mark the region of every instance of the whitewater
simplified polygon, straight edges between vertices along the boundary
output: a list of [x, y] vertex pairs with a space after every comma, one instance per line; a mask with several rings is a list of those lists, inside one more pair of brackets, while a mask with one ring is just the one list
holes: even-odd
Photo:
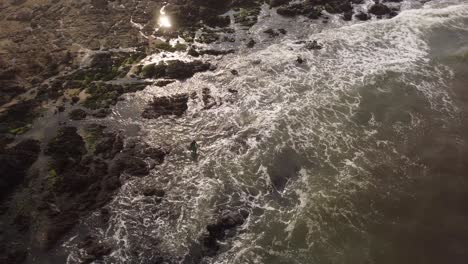
[[[454, 211], [443, 211], [428, 194], [429, 190], [439, 190], [443, 166], [458, 166], [468, 149], [468, 138], [463, 129], [468, 124], [464, 108], [466, 103], [458, 95], [468, 68], [466, 63], [468, 48], [468, 3], [461, 1], [431, 1], [423, 4], [410, 1], [402, 3], [402, 11], [392, 19], [351, 22], [332, 16], [327, 24], [302, 18], [286, 19], [264, 6], [258, 23], [247, 32], [236, 29], [238, 37], [251, 36], [259, 43], [251, 50], [236, 43], [222, 44], [216, 48], [237, 48], [238, 52], [220, 57], [204, 56], [217, 66], [215, 71], [198, 74], [186, 81], [173, 83], [165, 87], [150, 86], [118, 103], [105, 124], [124, 130], [131, 138], [127, 144], [138, 141], [171, 150], [164, 163], [151, 171], [150, 175], [142, 178], [124, 177], [124, 184], [108, 207], [110, 211], [109, 224], [101, 225], [98, 212], [83, 220], [59, 250], [69, 253], [67, 263], [78, 263], [82, 253], [74, 241], [79, 230], [87, 230], [116, 249], [102, 263], [156, 263], [157, 256], [163, 256], [175, 263], [181, 263], [210, 223], [225, 212], [245, 210], [249, 214], [244, 224], [238, 228], [235, 235], [222, 241], [219, 255], [203, 258], [202, 263], [236, 264], [241, 263], [442, 263], [432, 258], [420, 259], [418, 253], [438, 249], [448, 263], [459, 263], [459, 251], [443, 250], [440, 246], [452, 243], [448, 232], [417, 226], [428, 217], [450, 213], [462, 217]], [[209, 88], [218, 105], [205, 110], [201, 96], [190, 98], [186, 114], [179, 118], [167, 117], [151, 120], [143, 119], [140, 114], [153, 97], [183, 93], [201, 93], [204, 88]], [[174, 59], [191, 60], [181, 53], [159, 53], [145, 58], [144, 63]], [[162, 200], [143, 196], [140, 190], [149, 185], [166, 190]], [[272, 39], [261, 33], [268, 28], [285, 28], [287, 35]], [[317, 50], [305, 49], [303, 42], [316, 40], [324, 48]], [[188, 147], [194, 139], [199, 145], [199, 155], [195, 160]], [[432, 238], [441, 244], [432, 245]], [[239, 74], [231, 74], [234, 68]]]

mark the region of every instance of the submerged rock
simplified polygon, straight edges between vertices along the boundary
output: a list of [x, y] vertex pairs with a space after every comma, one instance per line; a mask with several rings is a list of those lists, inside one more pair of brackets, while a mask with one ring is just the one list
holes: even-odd
[[185, 93], [183, 94], [178, 94], [170, 96], [159, 97], [155, 97], [142, 114], [142, 117], [149, 119], [154, 119], [158, 118], [162, 116], [171, 115], [179, 116], [183, 115], [188, 108], [187, 103], [188, 103], [189, 95]]
[[110, 254], [112, 251], [111, 247], [107, 244], [99, 241], [97, 241], [97, 239], [90, 235], [88, 235], [80, 244], [79, 242], [78, 248], [83, 249], [86, 254], [83, 258], [82, 264], [83, 263], [91, 263], [97, 260], [102, 260], [103, 257]]
[[203, 234], [199, 239], [197, 243], [193, 244], [188, 253], [185, 257], [182, 263], [187, 264], [201, 263], [204, 257], [213, 257], [220, 251], [220, 242], [224, 240], [228, 237], [233, 236], [236, 232], [237, 227], [243, 225], [249, 214], [246, 210], [238, 210], [228, 211], [223, 214], [213, 223], [207, 225], [206, 228], [207, 233]]
[[268, 167], [268, 173], [270, 177], [271, 183], [275, 191], [283, 191], [287, 184], [290, 180], [295, 178], [299, 172], [301, 168], [301, 158], [293, 149], [287, 148], [276, 155], [273, 161], [271, 166]]
[[154, 188], [147, 188], [143, 190], [143, 195], [146, 196], [155, 196], [160, 198], [165, 196], [165, 191], [160, 189]]

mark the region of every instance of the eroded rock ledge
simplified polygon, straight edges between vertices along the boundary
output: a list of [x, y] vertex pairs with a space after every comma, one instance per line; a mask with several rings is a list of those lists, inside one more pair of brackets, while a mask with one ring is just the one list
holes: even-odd
[[187, 94], [176, 94], [176, 95], [160, 97], [155, 97], [142, 114], [142, 117], [149, 119], [155, 119], [162, 116], [172, 115], [179, 116], [183, 115], [188, 108], [187, 103], [188, 103], [189, 95]]

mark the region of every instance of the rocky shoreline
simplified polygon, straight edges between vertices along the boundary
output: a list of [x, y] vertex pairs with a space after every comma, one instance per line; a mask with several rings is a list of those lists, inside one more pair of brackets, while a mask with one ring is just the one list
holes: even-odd
[[[84, 217], [100, 209], [104, 223], [106, 218], [106, 205], [122, 184], [121, 175], [144, 177], [156, 166], [162, 163], [171, 150], [153, 148], [141, 143], [130, 142], [122, 132], [86, 120], [105, 118], [125, 94], [140, 91], [149, 85], [165, 86], [173, 82], [183, 81], [201, 72], [213, 71], [217, 68], [210, 58], [238, 52], [234, 49], [222, 50], [203, 46], [209, 44], [238, 41], [242, 47], [253, 48], [257, 43], [251, 36], [236, 41], [233, 23], [246, 31], [256, 23], [262, 7], [274, 8], [279, 15], [285, 17], [303, 16], [313, 20], [321, 19], [326, 24], [330, 14], [339, 14], [343, 21], [391, 18], [397, 14], [398, 9], [391, 0], [370, 4], [367, 12], [355, 11], [355, 7], [363, 4], [363, 0], [308, 0], [298, 3], [287, 0], [253, 1], [247, 0], [172, 0], [167, 4], [165, 11], [173, 20], [172, 28], [162, 28], [157, 24], [164, 2], [147, 0], [134, 2], [98, 0], [83, 1], [59, 0], [11, 0], [0, 4], [0, 99], [0, 244], [10, 246], [0, 249], [0, 263], [24, 263], [34, 258], [33, 251], [48, 252]], [[248, 217], [248, 212], [239, 208], [215, 215], [212, 222], [185, 258], [184, 263], [200, 263], [203, 257], [217, 255], [220, 241], [235, 235], [237, 227], [241, 226]], [[187, 102], [198, 94], [181, 93], [170, 96], [155, 97], [141, 114], [143, 118], [152, 119], [183, 115], [188, 107]], [[61, 122], [54, 136], [36, 138], [29, 134], [38, 118], [52, 118], [66, 112], [67, 119]], [[89, 263], [111, 253], [113, 249], [89, 236], [85, 236], [79, 246], [84, 249], [83, 263]], [[144, 59], [155, 53], [183, 53], [194, 60], [166, 59], [157, 63], [149, 63]], [[200, 93], [205, 111], [219, 103], [207, 87]], [[144, 196], [164, 197], [164, 189], [146, 189]], [[272, 38], [288, 33], [283, 29], [269, 29], [264, 32]], [[321, 49], [317, 41], [301, 43], [308, 49]], [[236, 94], [236, 90], [228, 88], [229, 93]], [[171, 262], [166, 258], [157, 263]], [[234, 75], [240, 74], [234, 69], [230, 72]], [[232, 16], [225, 13], [233, 10]]]

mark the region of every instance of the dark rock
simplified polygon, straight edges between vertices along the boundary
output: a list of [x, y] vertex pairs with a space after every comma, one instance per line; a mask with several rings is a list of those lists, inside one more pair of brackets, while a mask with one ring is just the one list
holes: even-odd
[[231, 229], [237, 226], [239, 226], [243, 224], [245, 219], [244, 220], [244, 216], [238, 212], [231, 212], [221, 217], [220, 222], [222, 225], [224, 229]]
[[308, 2], [304, 2], [306, 3], [299, 3], [291, 4], [287, 6], [283, 6], [278, 8], [277, 11], [278, 14], [284, 16], [288, 17], [292, 17], [300, 15], [302, 15], [312, 19], [317, 19], [321, 16], [321, 12], [319, 9], [315, 8], [315, 4]]
[[141, 71], [140, 75], [145, 78], [155, 78], [178, 79], [184, 79], [192, 77], [196, 73], [210, 70], [210, 64], [199, 61], [188, 62], [184, 62], [179, 60], [173, 60], [171, 61], [161, 62], [158, 64], [150, 64], [143, 67]]
[[55, 171], [59, 173], [66, 170], [66, 169], [75, 167], [80, 162], [82, 157], [86, 152], [84, 141], [78, 133], [76, 127], [61, 127], [56, 137], [49, 142], [45, 151], [45, 154], [51, 156], [53, 160]]
[[[84, 128], [84, 139], [77, 133], [77, 129], [73, 127], [62, 127], [56, 136], [48, 143], [45, 154], [51, 157], [48, 176], [44, 178], [45, 194], [52, 194], [47, 196], [40, 203], [42, 217], [47, 221], [38, 222], [38, 231], [43, 238], [40, 242], [43, 249], [49, 249], [67, 232], [77, 223], [80, 217], [103, 206], [110, 201], [114, 190], [120, 186], [120, 172], [127, 170], [136, 174], [141, 174], [141, 167], [132, 163], [132, 157], [126, 157], [122, 167], [109, 171], [107, 162], [100, 157], [111, 159], [123, 148], [123, 142], [118, 134], [103, 131], [105, 127], [98, 125], [94, 125]], [[105, 250], [100, 247], [92, 247], [89, 253], [90, 256], [99, 255]], [[89, 152], [96, 152], [95, 156], [85, 155]]]
[[93, 69], [106, 69], [111, 68], [114, 62], [113, 62], [112, 58], [112, 54], [108, 52], [97, 52], [93, 54], [89, 67]]
[[5, 111], [0, 114], [0, 133], [4, 133], [19, 134], [23, 133], [29, 129], [28, 128], [39, 113], [35, 110], [39, 107], [38, 102], [30, 100], [31, 101], [22, 101], [15, 104], [11, 106]]
[[345, 0], [310, 0], [299, 3], [294, 3], [287, 6], [282, 6], [277, 9], [277, 13], [282, 16], [293, 17], [299, 15], [305, 16], [312, 19], [318, 19], [322, 15], [320, 10], [326, 10], [327, 12], [332, 14], [345, 13], [344, 18], [349, 20], [349, 12], [352, 12], [353, 8], [351, 3], [357, 3], [363, 0], [355, 0], [351, 1]]
[[[255, 2], [251, 1], [251, 7], [248, 7], [242, 6], [242, 9], [240, 9], [240, 12], [234, 14], [234, 21], [244, 27], [249, 28], [255, 24], [256, 24], [258, 19], [258, 15], [259, 15], [261, 10], [260, 7], [255, 4]], [[250, 1], [243, 1], [242, 5], [244, 5], [248, 3]]]
[[74, 212], [63, 212], [55, 215], [50, 215], [50, 223], [43, 227], [42, 227], [45, 241], [41, 241], [41, 243], [44, 243], [44, 249], [49, 249], [73, 226], [78, 223], [78, 214]]
[[104, 118], [108, 116], [111, 112], [111, 109], [107, 108], [102, 108], [97, 110], [93, 113], [92, 114], [93, 117], [100, 118]]
[[304, 48], [311, 50], [318, 50], [322, 49], [322, 45], [318, 44], [319, 43], [315, 40], [311, 41], [308, 41], [304, 46]]
[[57, 105], [57, 112], [64, 112], [65, 108], [63, 105], [59, 105], [58, 107]]
[[230, 71], [232, 75], [236, 75], [235, 76], [239, 75], [238, 71], [234, 69]]
[[353, 9], [349, 1], [328, 1], [327, 5], [326, 3], [325, 5], [325, 9], [328, 13], [335, 14], [347, 12], [352, 11]]
[[175, 82], [174, 80], [160, 80], [156, 82], [155, 85], [159, 87], [163, 87]]
[[167, 62], [166, 73], [166, 78], [179, 79], [184, 79], [192, 77], [195, 73], [200, 72], [206, 71], [210, 70], [210, 66], [212, 66], [208, 63], [204, 63], [200, 61], [195, 61], [186, 63], [181, 61], [176, 60], [174, 61], [169, 61]]
[[270, 177], [271, 182], [273, 186], [276, 191], [282, 191], [286, 186], [287, 182], [296, 177], [301, 167], [301, 157], [293, 150], [288, 148], [283, 150], [278, 154], [276, 155], [274, 160], [268, 168], [268, 173]]
[[0, 78], [0, 105], [2, 105], [9, 102], [15, 97], [25, 92], [27, 90], [20, 83], [15, 80], [1, 80]]
[[300, 57], [298, 56], [296, 60], [297, 63], [301, 64], [305, 61]]
[[161, 62], [160, 64], [149, 64], [142, 67], [140, 72], [140, 76], [144, 78], [160, 78], [164, 77], [166, 68], [165, 64]]
[[228, 92], [235, 94], [239, 93], [238, 92], [237, 90], [230, 88], [228, 88]]
[[82, 120], [86, 118], [88, 114], [87, 113], [87, 112], [81, 109], [73, 109], [69, 114], [69, 118], [76, 121], [78, 120]]
[[191, 48], [188, 52], [188, 55], [195, 57], [198, 57], [202, 55], [208, 55], [217, 56], [229, 54], [236, 52], [232, 49], [226, 50], [216, 50], [212, 49], [204, 50], [198, 50], [198, 52], [195, 48]]
[[11, 136], [7, 134], [0, 134], [0, 153], [2, 153], [5, 149], [7, 145], [14, 141], [14, 138]]
[[122, 94], [134, 92], [142, 90], [150, 83], [142, 83], [140, 82], [124, 84], [113, 84], [101, 82], [94, 82], [89, 85], [86, 91], [91, 95], [83, 102], [83, 106], [92, 109], [98, 109], [107, 108], [117, 103]]
[[185, 257], [183, 262], [184, 264], [201, 263], [202, 259], [206, 257], [212, 257], [216, 255], [220, 249], [220, 245], [219, 242], [224, 240], [228, 237], [234, 235], [237, 227], [242, 226], [248, 216], [248, 212], [245, 210], [237, 210], [235, 211], [229, 211], [223, 214], [213, 223], [206, 226], [207, 233], [203, 234], [199, 239], [198, 243], [194, 244], [190, 249], [188, 254]]
[[107, 223], [110, 219], [110, 210], [107, 208], [102, 208], [101, 207], [100, 212], [101, 219], [103, 223]]
[[192, 48], [188, 49], [187, 54], [194, 57], [199, 57], [200, 55], [200, 54], [195, 48], [191, 47]]
[[140, 177], [145, 176], [149, 174], [149, 169], [145, 161], [137, 157], [132, 156], [128, 155], [123, 155], [118, 158], [115, 161], [112, 168], [111, 169], [112, 173], [117, 174], [121, 174], [119, 173], [124, 172], [130, 175]]
[[170, 152], [168, 151], [157, 148], [153, 148], [149, 147], [147, 148], [143, 148], [143, 149], [139, 154], [140, 157], [145, 158], [150, 158], [158, 164], [162, 164], [164, 162], [165, 158], [165, 156]]
[[164, 197], [165, 193], [165, 191], [160, 189], [152, 188], [148, 188], [143, 190], [143, 195], [146, 196], [152, 196], [161, 197], [159, 198]]
[[229, 17], [218, 16], [228, 10], [232, 5], [229, 1], [200, 1], [196, 0], [189, 2], [181, 2], [167, 6], [166, 11], [173, 19], [174, 25], [176, 27], [189, 27], [197, 24], [201, 19], [210, 26], [215, 27], [223, 27], [229, 25]]
[[6, 68], [8, 69], [4, 69], [0, 70], [0, 80], [11, 80], [15, 79], [17, 71], [16, 69], [12, 68]]
[[287, 4], [292, 0], [269, 0], [271, 1], [269, 3], [271, 7], [276, 7]]
[[377, 16], [381, 16], [385, 15], [390, 14], [391, 10], [389, 7], [383, 4], [379, 3], [376, 3], [378, 4], [375, 4], [369, 8], [369, 13], [373, 14]]
[[302, 14], [306, 13], [303, 11], [304, 7], [302, 4], [294, 4], [286, 7], [281, 7], [277, 9], [277, 13], [280, 15], [288, 17], [293, 17]]
[[79, 102], [80, 98], [77, 96], [73, 96], [71, 99], [72, 104], [75, 104]]
[[272, 38], [280, 35], [279, 34], [279, 33], [274, 30], [270, 28], [270, 29], [265, 30], [264, 33], [267, 33], [265, 34], [270, 35], [268, 36]]
[[145, 118], [150, 119], [154, 119], [163, 116], [168, 115], [172, 115], [179, 116], [183, 115], [188, 108], [187, 103], [189, 98], [188, 94], [176, 94], [176, 95], [160, 97], [155, 97], [153, 100], [144, 111], [142, 115]]
[[351, 21], [352, 20], [353, 12], [354, 11], [348, 11], [344, 13], [343, 16], [343, 20], [347, 21]]
[[98, 137], [100, 137], [100, 139], [96, 140], [94, 154], [97, 155], [101, 154], [105, 158], [109, 158], [113, 157], [123, 149], [123, 141], [122, 137], [118, 134], [110, 133], [104, 133]]
[[247, 48], [253, 48], [254, 47], [256, 43], [253, 39], [249, 39], [249, 40], [246, 45]]
[[92, 236], [88, 235], [84, 239], [78, 246], [79, 248], [84, 250], [87, 254], [84, 258], [82, 263], [91, 263], [97, 260], [102, 260], [103, 257], [110, 254], [112, 251], [111, 247], [108, 244], [97, 241], [97, 239]]
[[219, 50], [207, 49], [209, 50], [205, 50], [199, 51], [200, 56], [201, 55], [208, 55], [217, 56], [231, 54], [235, 52], [236, 51], [232, 49], [226, 50]]
[[23, 263], [26, 259], [28, 255], [28, 252], [26, 247], [22, 245], [19, 245], [10, 241], [1, 241], [3, 246], [0, 249], [0, 263], [10, 264], [11, 263]]
[[369, 14], [368, 16], [368, 14], [361, 11], [362, 12], [360, 12], [354, 16], [356, 17], [356, 18], [362, 21], [366, 21], [370, 19], [371, 18]]
[[207, 25], [211, 27], [224, 27], [229, 26], [231, 22], [229, 16], [208, 16], [204, 21], [206, 24]]
[[388, 18], [392, 18], [398, 15], [398, 11], [397, 10], [393, 10], [392, 8], [391, 12], [387, 15]]
[[29, 168], [36, 160], [41, 150], [39, 142], [35, 140], [25, 140], [14, 146], [2, 151], [0, 149], [0, 199], [4, 198], [4, 196], [10, 193], [19, 184], [25, 179]]
[[202, 91], [202, 98], [204, 105], [204, 109], [209, 109], [216, 105], [216, 103], [215, 99], [211, 96], [211, 92], [209, 88], [203, 88]]

